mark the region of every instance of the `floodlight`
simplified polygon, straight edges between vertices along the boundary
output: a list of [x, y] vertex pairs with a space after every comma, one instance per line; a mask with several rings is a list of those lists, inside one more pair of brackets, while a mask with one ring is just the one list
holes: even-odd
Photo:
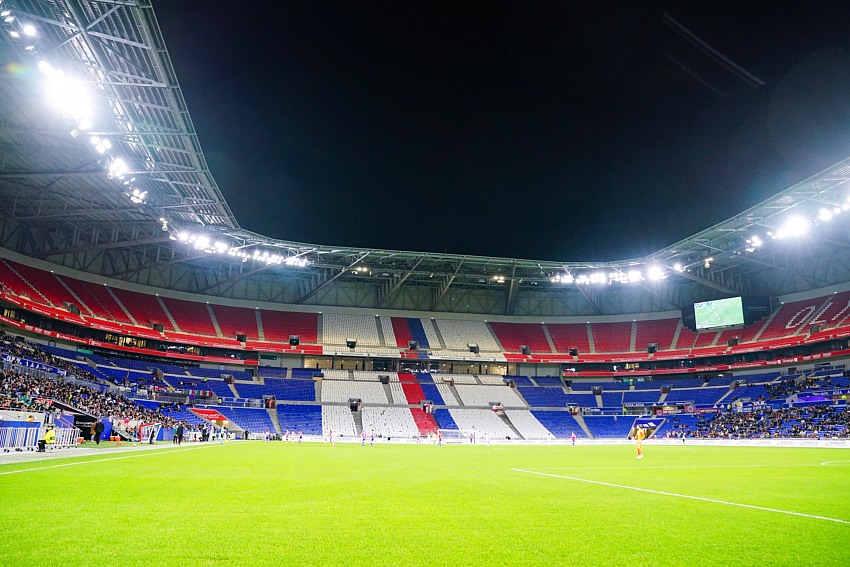
[[121, 158], [115, 158], [108, 167], [108, 174], [110, 178], [122, 178], [128, 171], [128, 167], [125, 161]]
[[825, 208], [821, 208], [819, 212], [818, 217], [821, 221], [828, 221], [832, 219], [833, 213], [829, 210]]
[[675, 263], [673, 267], [675, 271], [681, 272], [685, 270], [684, 269], [681, 263]]
[[795, 216], [788, 219], [784, 227], [777, 232], [777, 238], [782, 239], [788, 237], [794, 237], [801, 236], [807, 232], [809, 227], [809, 223], [801, 217]]
[[36, 27], [31, 24], [27, 24], [23, 25], [22, 30], [24, 34], [31, 37], [36, 35]]
[[13, 30], [9, 32], [11, 37], [16, 39], [20, 37], [20, 33], [16, 31]]
[[656, 265], [651, 265], [648, 271], [648, 276], [650, 280], [655, 281], [662, 279], [664, 276], [664, 271], [660, 266]]
[[4, 17], [4, 22], [6, 23], [10, 23], [14, 21], [15, 19], [16, 18], [12, 15], [10, 14]]
[[640, 270], [632, 270], [627, 273], [629, 283], [630, 282], [638, 282], [643, 280], [643, 276]]

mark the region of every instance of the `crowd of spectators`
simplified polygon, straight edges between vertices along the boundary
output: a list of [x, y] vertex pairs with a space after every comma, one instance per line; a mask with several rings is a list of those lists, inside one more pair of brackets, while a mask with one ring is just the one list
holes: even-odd
[[[189, 429], [188, 423], [173, 418], [166, 414], [139, 406], [123, 396], [108, 392], [102, 392], [84, 385], [63, 381], [60, 376], [50, 377], [42, 377], [13, 370], [2, 370], [0, 374], [0, 407], [21, 411], [42, 412], [49, 414], [56, 411], [53, 401], [59, 402], [96, 418], [109, 418], [115, 423], [122, 423], [130, 429], [139, 423], [160, 423], [165, 427], [174, 428], [182, 424], [184, 428]], [[0, 330], [0, 348], [4, 352], [67, 370], [94, 382], [94, 376], [85, 376], [85, 371], [32, 346], [11, 341], [7, 335]]]
[[749, 412], [730, 411], [721, 413], [703, 415], [698, 418], [695, 427], [683, 424], [671, 430], [669, 436], [679, 438], [736, 439], [777, 438], [799, 438], [846, 437], [850, 436], [850, 410], [846, 406], [816, 405], [814, 406], [773, 409], [768, 406], [753, 409]]

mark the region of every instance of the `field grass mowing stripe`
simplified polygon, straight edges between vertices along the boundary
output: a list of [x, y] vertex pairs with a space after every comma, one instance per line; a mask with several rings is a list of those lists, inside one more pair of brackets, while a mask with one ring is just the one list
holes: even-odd
[[820, 464], [821, 466], [825, 466], [831, 464], [843, 464], [850, 463], [850, 460], [840, 460], [836, 461], [831, 461], [821, 462]]
[[[202, 446], [192, 447], [180, 449], [165, 449], [153, 451], [148, 451], [138, 454], [98, 459], [93, 459], [82, 461], [37, 467], [7, 471], [0, 471], [0, 475], [8, 475], [27, 472], [31, 472], [57, 468], [88, 464], [120, 460], [175, 453], [205, 448], [213, 445], [204, 445]], [[72, 454], [67, 458], [75, 458]]]
[[510, 470], [517, 472], [592, 484], [623, 489], [674, 497], [745, 508], [769, 512], [777, 513], [850, 525], [850, 521], [829, 517], [773, 508], [752, 505], [716, 499], [649, 489], [581, 478], [516, 468]]

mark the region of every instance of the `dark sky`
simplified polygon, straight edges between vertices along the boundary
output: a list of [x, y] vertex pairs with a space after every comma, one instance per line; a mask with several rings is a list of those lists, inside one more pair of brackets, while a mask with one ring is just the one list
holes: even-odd
[[847, 2], [513, 2], [316, 1], [226, 2], [207, 0], [163, 0], [153, 4], [179, 81], [212, 172], [242, 227], [268, 236], [311, 243], [571, 261], [623, 259], [652, 252], [721, 221], [850, 155], [850, 10]]

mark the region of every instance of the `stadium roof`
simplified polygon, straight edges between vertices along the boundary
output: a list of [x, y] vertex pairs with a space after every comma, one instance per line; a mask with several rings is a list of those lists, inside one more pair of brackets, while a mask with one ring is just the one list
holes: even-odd
[[319, 245], [271, 239], [241, 228], [210, 173], [150, 2], [20, 0], [0, 4], [8, 13], [0, 23], [5, 64], [0, 89], [0, 176], [1, 246], [26, 255], [111, 278], [196, 293], [295, 304], [534, 316], [602, 315], [678, 309], [693, 301], [729, 295], [779, 295], [850, 282], [850, 184], [850, 158], [729, 219], [645, 257], [595, 262], [558, 262]]

